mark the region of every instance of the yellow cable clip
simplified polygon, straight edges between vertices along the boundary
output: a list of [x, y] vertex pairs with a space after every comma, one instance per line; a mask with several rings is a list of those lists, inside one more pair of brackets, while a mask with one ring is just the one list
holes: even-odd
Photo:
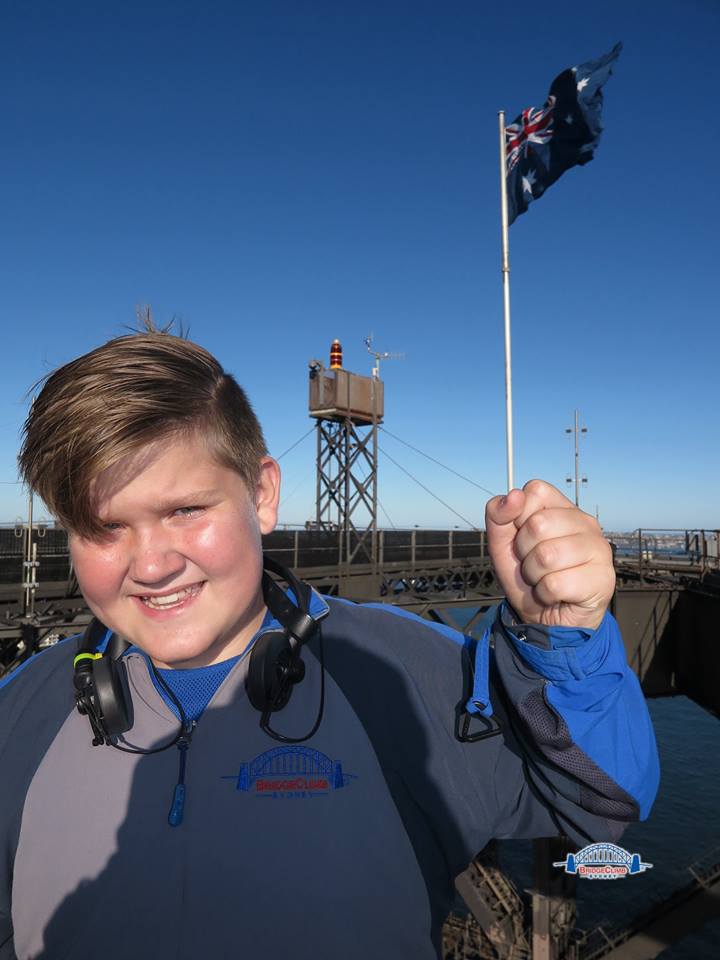
[[97, 660], [103, 657], [103, 653], [98, 653], [82, 652], [75, 656], [73, 663], [74, 668], [77, 666], [78, 662], [84, 659]]

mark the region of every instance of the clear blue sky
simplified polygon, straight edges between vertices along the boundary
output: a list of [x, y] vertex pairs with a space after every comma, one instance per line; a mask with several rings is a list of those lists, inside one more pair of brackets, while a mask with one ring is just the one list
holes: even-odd
[[[570, 171], [510, 229], [517, 481], [539, 475], [562, 486], [573, 461], [567, 427], [577, 406], [590, 430], [583, 442], [584, 506], [611, 528], [720, 526], [717, 494], [720, 454], [716, 429], [720, 338], [716, 289], [720, 192], [717, 185], [720, 6], [715, 0], [534, 4], [411, 0], [214, 2], [49, 3], [6, 0], [0, 13], [0, 76], [2, 80], [0, 267], [4, 367], [0, 421], [0, 520], [11, 521], [26, 508], [14, 465], [28, 387], [49, 370], [124, 330], [139, 303], [150, 304], [159, 322], [177, 315], [246, 387], [265, 426], [271, 451], [279, 455], [307, 430], [307, 363], [340, 337], [348, 368], [370, 373], [362, 337], [373, 330], [378, 348], [406, 354], [384, 367], [387, 429], [496, 492], [505, 485], [504, 408], [496, 110], [514, 117], [523, 107], [542, 104], [554, 75], [624, 42], [624, 51], [605, 89], [605, 134], [593, 163]], [[451, 526], [461, 522], [386, 461], [381, 463], [380, 498], [394, 525]], [[388, 438], [381, 441], [387, 452], [473, 522], [481, 524], [484, 495]], [[281, 520], [300, 523], [314, 512], [314, 444], [310, 437], [283, 459], [287, 485]]]

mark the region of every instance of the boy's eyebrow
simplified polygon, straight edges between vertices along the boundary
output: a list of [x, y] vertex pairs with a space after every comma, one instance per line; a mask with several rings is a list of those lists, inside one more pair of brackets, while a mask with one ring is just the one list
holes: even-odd
[[206, 490], [193, 491], [158, 500], [157, 506], [160, 511], [165, 511], [173, 507], [185, 506], [202, 505], [207, 501], [217, 499], [221, 496], [220, 492], [216, 489], [210, 489]]

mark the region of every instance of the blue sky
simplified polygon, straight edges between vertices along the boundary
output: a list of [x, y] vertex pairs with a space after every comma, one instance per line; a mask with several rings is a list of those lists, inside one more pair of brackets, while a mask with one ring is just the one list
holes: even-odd
[[[502, 303], [500, 279], [497, 113], [542, 104], [554, 75], [623, 43], [625, 48], [605, 89], [605, 132], [594, 162], [570, 171], [511, 228], [516, 483], [539, 475], [562, 486], [573, 463], [568, 427], [577, 406], [590, 433], [582, 440], [583, 505], [609, 528], [720, 526], [716, 494], [720, 457], [714, 426], [720, 354], [715, 284], [720, 196], [714, 172], [720, 135], [712, 111], [719, 83], [720, 4], [712, 0], [576, 3], [494, 5], [477, 2], [153, 2], [55, 4], [7, 0], [0, 13], [0, 70], [4, 99], [0, 160], [0, 302], [5, 368], [0, 387], [0, 520], [11, 521], [26, 509], [14, 464], [28, 387], [46, 372], [132, 325], [136, 304], [150, 304], [158, 322], [178, 316], [246, 387], [265, 426], [270, 451], [279, 454], [307, 431], [307, 363], [340, 337], [349, 369], [370, 373], [363, 337], [372, 330], [378, 348], [406, 354], [384, 366], [387, 429], [497, 493], [505, 483]], [[381, 462], [380, 499], [393, 525], [452, 526], [461, 522], [387, 461]], [[380, 438], [386, 452], [475, 524], [482, 521], [484, 495], [386, 436]], [[280, 514], [283, 522], [301, 522], [314, 513], [314, 442], [308, 437], [283, 459], [287, 495]]]

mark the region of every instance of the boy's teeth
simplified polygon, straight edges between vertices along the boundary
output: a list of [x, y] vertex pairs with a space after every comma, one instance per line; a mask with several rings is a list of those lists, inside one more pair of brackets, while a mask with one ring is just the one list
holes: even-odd
[[178, 592], [164, 596], [148, 597], [142, 597], [143, 602], [152, 607], [166, 607], [182, 601], [192, 594], [197, 592], [199, 585], [195, 585]]

